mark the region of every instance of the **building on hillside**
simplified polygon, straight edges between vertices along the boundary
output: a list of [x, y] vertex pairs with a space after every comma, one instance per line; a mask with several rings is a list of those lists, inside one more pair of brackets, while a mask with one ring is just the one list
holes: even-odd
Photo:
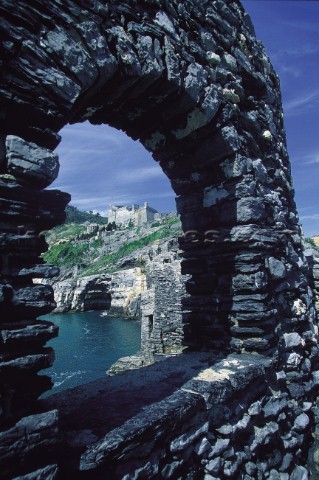
[[136, 204], [129, 206], [123, 206], [109, 205], [108, 216], [108, 222], [110, 223], [115, 222], [117, 225], [126, 226], [130, 223], [135, 226], [139, 226], [148, 222], [154, 221], [155, 216], [158, 212], [156, 210], [149, 206], [146, 201], [142, 207]]

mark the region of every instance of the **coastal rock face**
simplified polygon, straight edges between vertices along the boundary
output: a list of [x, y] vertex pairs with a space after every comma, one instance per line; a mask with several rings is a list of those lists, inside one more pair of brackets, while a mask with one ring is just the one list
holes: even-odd
[[111, 296], [109, 292], [109, 283], [110, 279], [108, 277], [90, 276], [89, 277], [66, 280], [54, 283], [54, 296], [56, 304], [55, 312], [66, 312], [70, 310], [79, 311], [100, 310], [109, 309], [111, 304]]
[[[22, 416], [34, 414], [37, 396], [50, 387], [50, 380], [36, 373], [53, 362], [53, 352], [43, 346], [47, 338], [56, 334], [48, 322], [46, 335], [36, 336], [36, 316], [54, 309], [52, 289], [32, 283], [41, 270], [45, 277], [54, 274], [49, 266], [43, 270], [40, 255], [46, 248], [42, 232], [62, 222], [69, 195], [43, 188], [55, 174], [53, 149], [60, 143], [59, 131], [64, 125], [88, 120], [94, 124], [108, 124], [139, 140], [161, 166], [177, 196], [177, 205], [184, 233], [179, 243], [183, 252], [182, 273], [192, 277], [185, 282], [186, 294], [182, 301], [183, 346], [197, 350], [205, 349], [225, 355], [229, 352], [262, 354], [273, 360], [271, 381], [264, 380], [254, 399], [267, 405], [266, 395], [288, 399], [287, 410], [273, 422], [264, 411], [253, 429], [245, 429], [252, 451], [270, 455], [267, 466], [238, 449], [236, 442], [227, 450], [229, 427], [219, 432], [216, 444], [207, 433], [210, 462], [205, 467], [205, 474], [215, 477], [222, 466], [224, 478], [236, 478], [237, 470], [249, 477], [268, 475], [295, 478], [305, 474], [305, 451], [309, 446], [305, 405], [312, 402], [318, 393], [318, 367], [317, 322], [308, 264], [304, 252], [293, 193], [283, 120], [279, 81], [261, 43], [256, 40], [253, 27], [239, 0], [170, 1], [154, 0], [112, 2], [79, 0], [39, 2], [3, 0], [1, 6], [0, 153], [0, 329], [13, 332], [14, 348], [1, 337], [0, 372], [0, 427], [6, 444]], [[160, 426], [168, 417], [171, 431], [181, 432], [194, 423], [199, 428], [191, 438], [203, 441], [197, 451], [205, 450], [204, 425], [199, 425], [198, 403], [210, 396], [196, 384], [188, 384], [181, 398], [177, 393], [169, 402], [171, 415], [163, 416], [160, 404], [153, 417], [133, 422], [135, 430], [150, 433], [149, 424]], [[56, 461], [42, 458], [36, 435], [29, 440], [34, 444], [33, 468], [23, 455], [6, 470], [3, 480], [43, 471]], [[81, 461], [82, 470], [105, 468], [108, 448], [107, 438], [85, 453]], [[157, 477], [159, 465], [153, 457], [143, 464], [130, 463], [130, 472], [116, 471], [117, 478]], [[160, 471], [163, 478], [172, 478], [185, 457], [165, 456], [166, 449], [154, 450], [155, 457], [168, 459]], [[273, 447], [275, 438], [281, 451], [292, 453], [293, 463], [287, 457], [280, 463]], [[19, 137], [21, 153], [13, 155], [9, 136]], [[224, 393], [240, 384], [240, 374], [237, 379], [225, 378]], [[187, 444], [183, 436], [169, 446], [173, 454]], [[199, 459], [196, 472], [188, 471], [187, 475], [204, 474], [203, 463]], [[234, 414], [240, 406], [235, 397], [228, 408]], [[214, 386], [224, 373], [207, 375]], [[235, 436], [246, 422], [246, 417], [237, 420]], [[287, 427], [282, 431], [281, 424], [289, 415]]]
[[103, 275], [94, 275], [83, 277], [76, 277], [59, 281], [50, 281], [54, 291], [54, 297], [56, 304], [55, 312], [66, 312], [72, 310], [77, 311], [100, 310], [106, 310], [113, 315], [139, 317], [140, 315], [139, 307], [141, 294], [146, 288], [146, 276], [139, 267]]
[[111, 304], [109, 313], [112, 315], [126, 316], [140, 318], [140, 299], [141, 295], [146, 289], [146, 277], [144, 271], [139, 267], [130, 269], [115, 272], [111, 275], [110, 289], [111, 297]]
[[[77, 269], [73, 270], [64, 269], [60, 277], [41, 281], [53, 287], [55, 304], [55, 312], [98, 310], [106, 310], [108, 315], [125, 316], [141, 319], [141, 350], [146, 362], [154, 360], [154, 355], [166, 353], [177, 353], [183, 350], [182, 298], [186, 295], [185, 288], [186, 276], [181, 275], [181, 259], [177, 238], [167, 240], [159, 240], [149, 247], [145, 247], [126, 257], [123, 261], [124, 265], [131, 265], [135, 268], [127, 268], [107, 274], [101, 274], [82, 277], [78, 276]], [[133, 266], [139, 263], [143, 263], [143, 267]]]

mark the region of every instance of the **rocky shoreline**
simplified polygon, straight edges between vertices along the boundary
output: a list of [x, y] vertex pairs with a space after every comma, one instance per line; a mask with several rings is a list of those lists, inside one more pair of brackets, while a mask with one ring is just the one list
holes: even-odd
[[[121, 358], [109, 369], [108, 374], [112, 375], [127, 370], [139, 368], [158, 360], [160, 355], [169, 355], [180, 353], [184, 350], [183, 341], [182, 298], [187, 296], [185, 287], [186, 277], [181, 271], [181, 261], [177, 236], [169, 239], [158, 240], [150, 245], [139, 249], [120, 260], [115, 266], [116, 270], [93, 275], [81, 276], [78, 267], [72, 269], [62, 268], [59, 276], [52, 279], [41, 280], [53, 287], [56, 304], [55, 312], [101, 310], [105, 316], [115, 316], [132, 318], [141, 320], [141, 351], [135, 355]], [[315, 295], [316, 307], [319, 312], [319, 249], [309, 240], [303, 239], [305, 258], [309, 266], [310, 280]], [[116, 249], [123, 244], [123, 233], [119, 231], [114, 243]], [[144, 235], [148, 232], [149, 226], [145, 226], [143, 230]], [[274, 264], [273, 269], [280, 269], [280, 265]], [[96, 234], [95, 230], [91, 228], [92, 235]]]
[[[111, 268], [106, 268], [93, 275], [83, 275], [83, 270], [77, 265], [70, 268], [63, 266], [60, 270], [60, 274], [54, 278], [41, 280], [42, 282], [53, 287], [56, 306], [54, 312], [101, 310], [103, 315], [133, 318], [141, 320], [141, 351], [133, 358], [129, 357], [122, 359], [111, 369], [111, 373], [138, 367], [154, 362], [156, 355], [180, 353], [183, 349], [182, 340], [183, 336], [182, 313], [181, 303], [186, 294], [184, 284], [186, 276], [181, 274], [181, 260], [177, 236], [179, 227], [178, 221], [168, 237], [158, 239], [148, 245], [141, 247], [119, 259]], [[110, 256], [125, 246], [125, 242], [143, 243], [143, 239], [155, 233], [152, 225], [144, 225], [142, 229], [138, 229], [136, 235], [130, 229], [112, 232], [112, 243], [109, 236], [103, 236], [104, 229], [100, 227], [100, 250], [94, 253], [99, 256], [90, 260], [92, 265], [98, 264], [106, 245], [109, 250], [112, 244], [114, 249], [107, 252]], [[87, 233], [73, 238], [68, 238], [68, 242], [80, 246], [85, 242], [89, 243], [97, 237], [97, 229], [87, 225]], [[55, 246], [56, 238], [51, 245]], [[156, 228], [162, 228], [161, 224]]]

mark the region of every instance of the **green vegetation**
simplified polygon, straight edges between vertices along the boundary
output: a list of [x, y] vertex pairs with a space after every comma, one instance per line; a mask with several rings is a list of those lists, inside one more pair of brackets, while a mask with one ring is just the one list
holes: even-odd
[[315, 238], [309, 237], [305, 237], [306, 242], [307, 242], [314, 248], [318, 250], [319, 247], [318, 246], [314, 239]]
[[155, 221], [157, 222], [153, 222], [151, 225], [151, 227], [157, 227], [161, 225], [159, 221]]
[[82, 211], [77, 208], [78, 207], [70, 206], [71, 205], [67, 206], [65, 210], [66, 214], [66, 222], [64, 223], [70, 223], [81, 224], [87, 221], [91, 223], [104, 224], [106, 225], [108, 223], [108, 219], [106, 217], [102, 217], [99, 213], [95, 214], [91, 211], [91, 212]]
[[43, 254], [42, 256], [46, 263], [52, 264], [61, 267], [61, 266], [72, 267], [79, 265], [85, 265], [89, 262], [91, 262], [91, 258], [97, 255], [96, 250], [103, 245], [103, 241], [100, 239], [94, 239], [90, 241], [88, 240], [75, 242], [69, 241], [62, 241], [51, 245], [48, 251]]
[[175, 229], [171, 229], [170, 226], [177, 222], [168, 221], [165, 226], [155, 231], [150, 234], [128, 243], [122, 246], [116, 251], [106, 255], [102, 255], [93, 265], [89, 267], [84, 269], [81, 273], [82, 276], [90, 275], [98, 273], [102, 270], [108, 272], [114, 270], [114, 264], [123, 258], [131, 254], [139, 249], [149, 245], [156, 241], [156, 240], [174, 238], [178, 233]]
[[59, 242], [57, 241], [72, 239], [81, 234], [86, 232], [86, 227], [83, 225], [71, 223], [66, 223], [61, 225], [60, 225], [49, 231], [46, 237], [49, 244]]
[[[142, 248], [149, 245], [158, 240], [173, 238], [181, 233], [180, 226], [180, 222], [178, 218], [173, 218], [167, 220], [160, 228], [149, 226], [151, 232], [140, 237], [140, 226], [136, 230], [133, 239], [123, 244], [113, 251], [106, 253], [104, 247], [109, 248], [114, 237], [114, 243], [118, 245], [118, 238], [123, 238], [123, 230], [117, 231], [111, 231], [106, 227], [107, 236], [97, 237], [95, 232], [88, 233], [86, 226], [74, 223], [67, 223], [57, 227], [48, 233], [47, 240], [50, 246], [48, 251], [43, 254], [43, 259], [48, 263], [69, 268], [76, 266], [81, 266], [81, 275], [85, 276], [103, 272], [109, 272], [116, 269], [116, 263], [120, 260]], [[126, 229], [132, 233], [132, 226]]]
[[74, 266], [83, 263], [83, 258], [87, 250], [87, 244], [82, 244], [76, 245], [68, 242], [54, 245], [45, 253], [43, 255], [45, 262], [59, 266], [73, 267]]

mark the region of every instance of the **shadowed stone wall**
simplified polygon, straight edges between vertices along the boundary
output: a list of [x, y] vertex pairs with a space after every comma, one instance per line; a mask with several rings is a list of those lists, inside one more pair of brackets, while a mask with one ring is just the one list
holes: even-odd
[[[192, 276], [186, 283], [187, 296], [183, 302], [184, 345], [190, 348], [224, 352], [260, 352], [273, 358], [273, 367], [282, 383], [280, 389], [298, 404], [311, 389], [309, 383], [318, 358], [314, 307], [308, 281], [308, 268], [302, 249], [287, 154], [278, 79], [260, 42], [256, 41], [253, 28], [239, 1], [210, 0], [182, 2], [162, 0], [88, 1], [21, 1], [3, 0], [0, 6], [2, 38], [0, 93], [0, 124], [1, 280], [0, 287], [1, 341], [0, 376], [1, 421], [3, 428], [12, 427], [23, 415], [34, 411], [36, 397], [50, 386], [50, 380], [36, 373], [53, 362], [53, 351], [44, 347], [46, 341], [57, 333], [53, 325], [35, 319], [55, 307], [50, 287], [33, 284], [32, 278], [53, 276], [56, 270], [42, 264], [39, 256], [46, 248], [41, 232], [61, 222], [69, 195], [46, 189], [58, 174], [58, 160], [53, 151], [61, 139], [57, 133], [65, 124], [88, 120], [94, 124], [106, 123], [123, 130], [134, 139], [139, 139], [170, 178], [185, 234], [179, 243], [185, 254], [181, 271]], [[33, 455], [30, 470], [37, 465]]]

